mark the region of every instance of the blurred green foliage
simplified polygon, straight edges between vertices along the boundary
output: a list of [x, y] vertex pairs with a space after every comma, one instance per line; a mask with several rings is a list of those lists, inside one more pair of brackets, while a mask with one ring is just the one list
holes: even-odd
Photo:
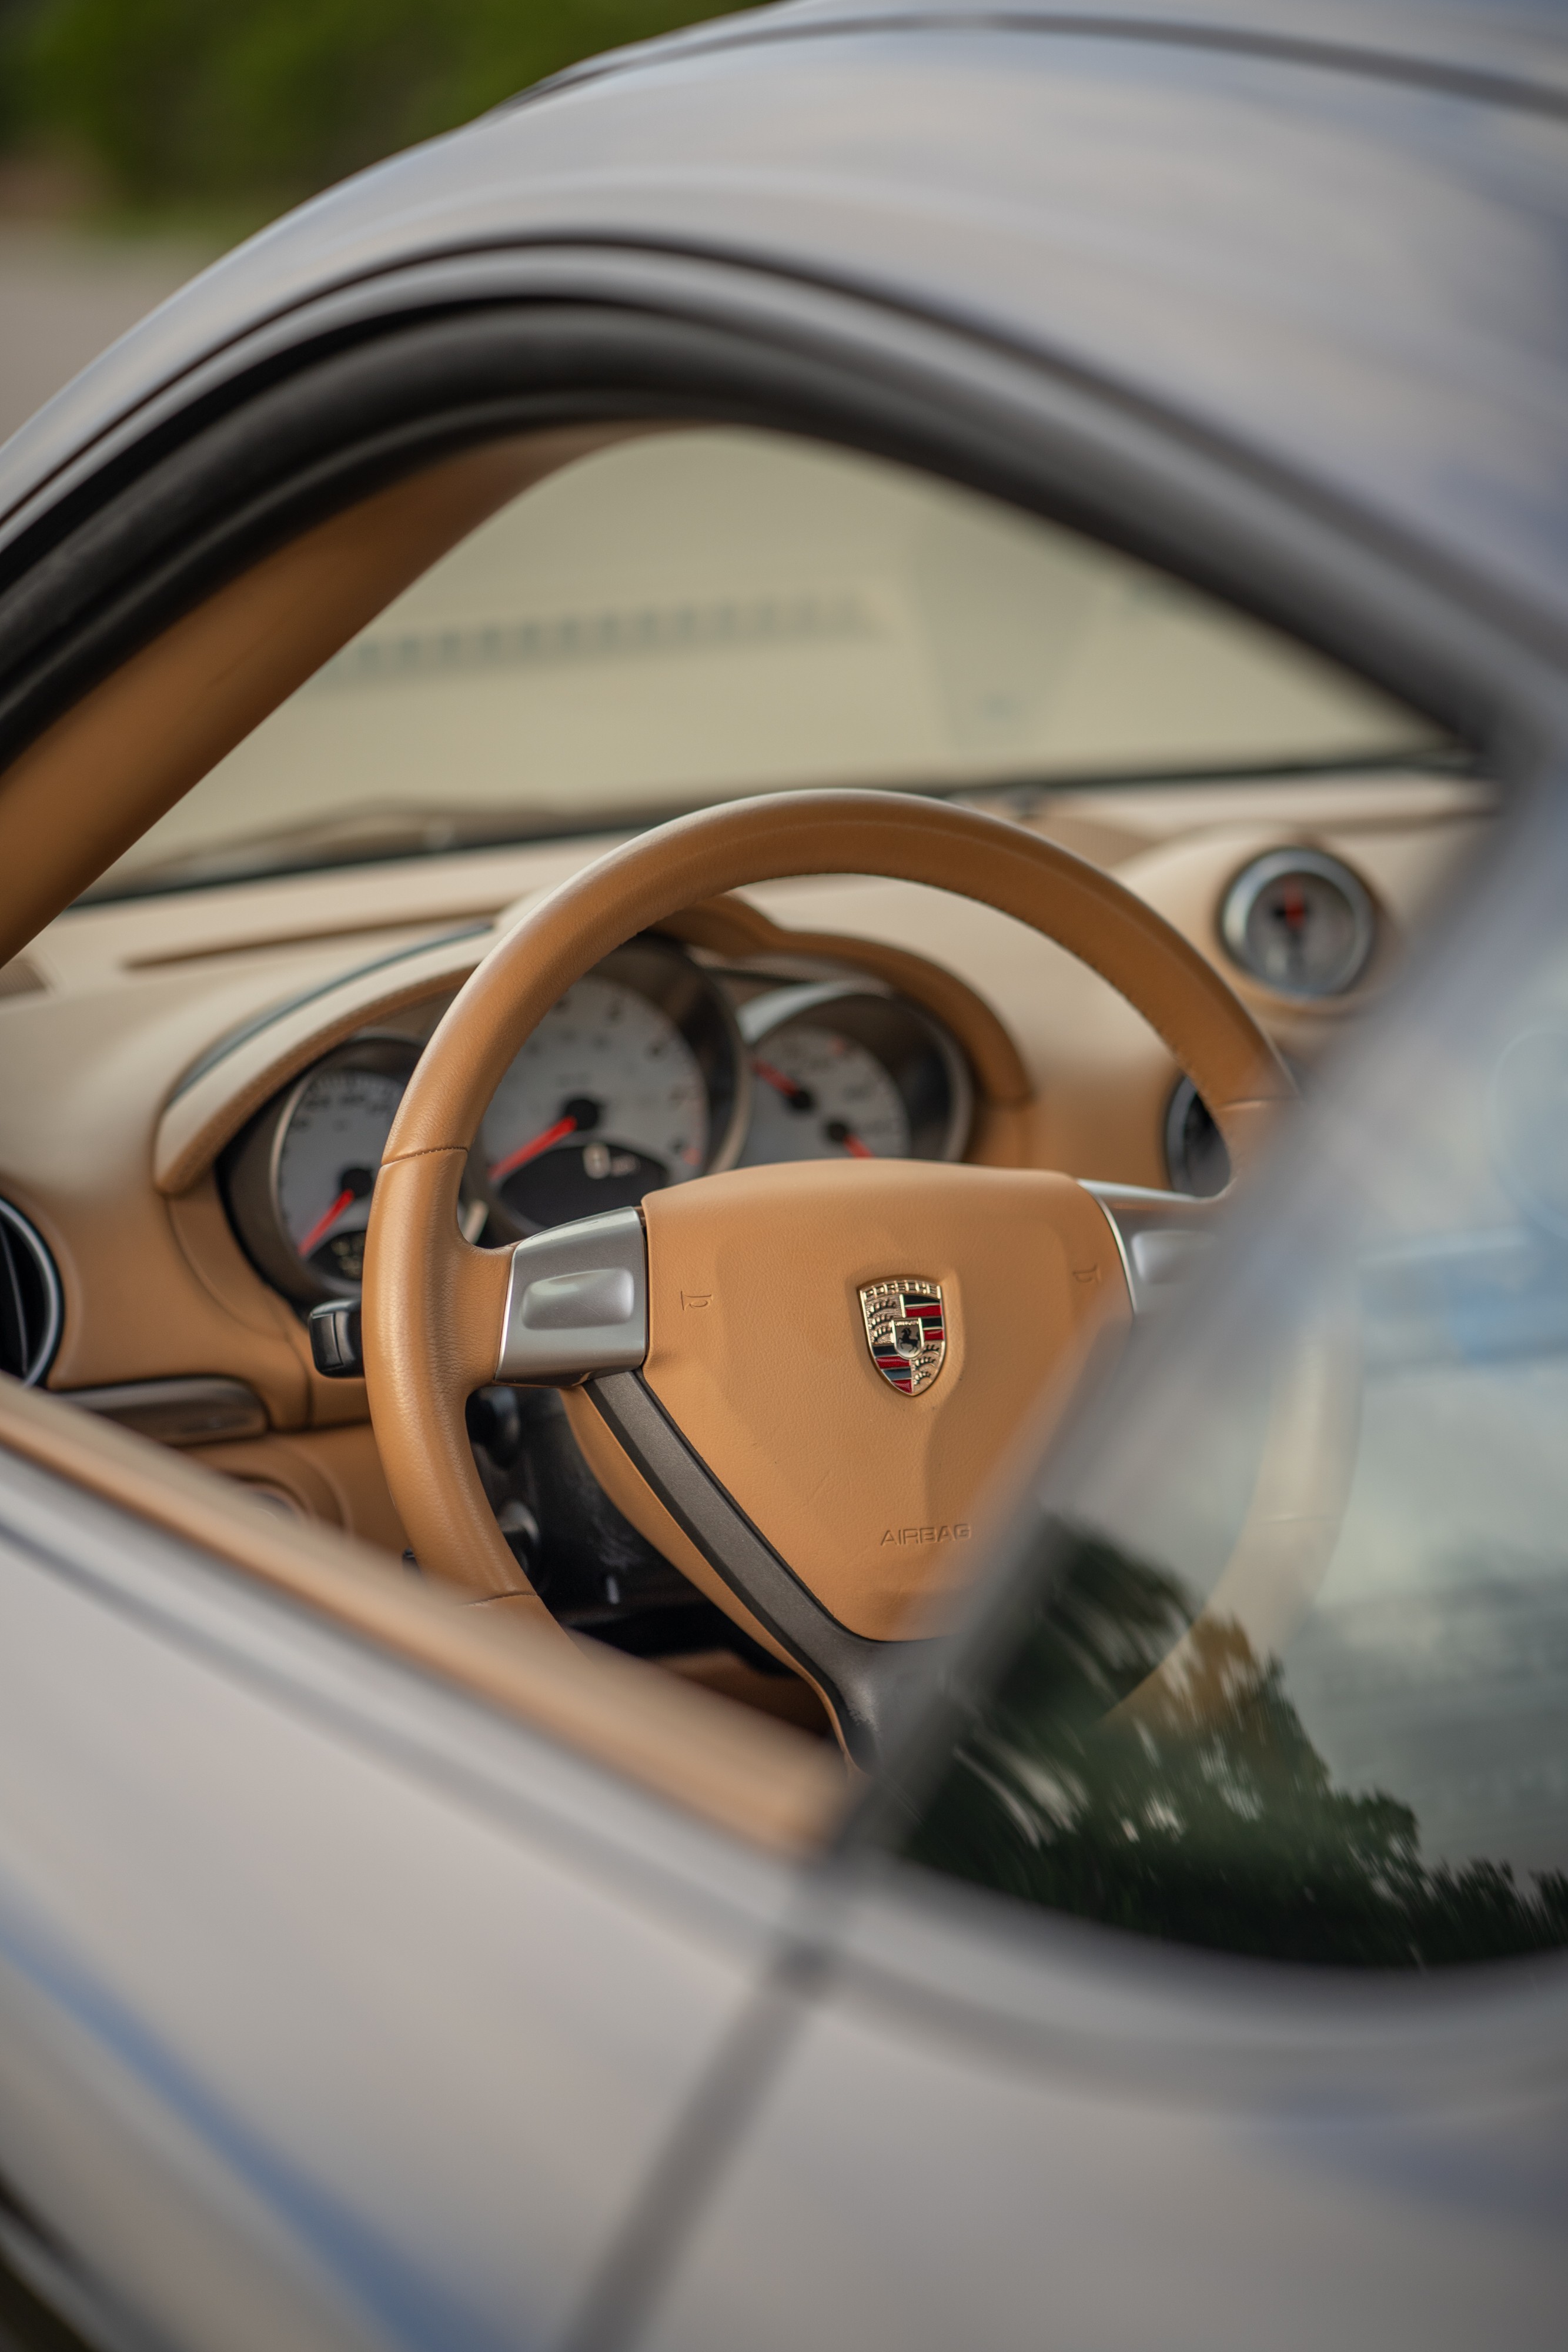
[[179, 208], [277, 209], [389, 152], [457, 123], [584, 56], [727, 11], [737, 0], [0, 0], [0, 144], [60, 150], [79, 159], [112, 202], [143, 210]]
[[[1281, 1661], [1256, 1657], [1240, 1626], [1204, 1612], [1176, 1578], [1085, 1530], [1059, 1528], [1060, 1547], [1035, 1595], [1033, 1622], [1003, 1683], [971, 1719], [905, 1851], [928, 1867], [1040, 1906], [1172, 1942], [1299, 1964], [1391, 1969], [1462, 1965], [1568, 1947], [1568, 1872], [1536, 1873], [1521, 1885], [1508, 1862], [1427, 1863], [1416, 1813], [1395, 1794], [1339, 1789], [1287, 1695]], [[1186, 1664], [1163, 1690], [1150, 1682], [1186, 1636]]]

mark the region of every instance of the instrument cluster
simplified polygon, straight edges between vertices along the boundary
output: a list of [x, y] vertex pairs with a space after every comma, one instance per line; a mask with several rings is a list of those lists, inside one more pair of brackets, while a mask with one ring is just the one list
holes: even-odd
[[[810, 977], [704, 964], [671, 940], [647, 936], [613, 951], [556, 1003], [512, 1062], [486, 1109], [464, 1181], [461, 1216], [467, 1238], [497, 1245], [582, 1216], [637, 1204], [649, 1192], [729, 1168], [823, 1158], [960, 1160], [967, 1143], [975, 1097], [967, 1063], [956, 1040], [933, 1015], [873, 978]], [[225, 1153], [220, 1173], [232, 1220], [248, 1255], [266, 1277], [301, 1308], [358, 1291], [373, 1185], [394, 1116], [421, 1050], [415, 1038], [370, 1034], [328, 1053], [261, 1109]]]

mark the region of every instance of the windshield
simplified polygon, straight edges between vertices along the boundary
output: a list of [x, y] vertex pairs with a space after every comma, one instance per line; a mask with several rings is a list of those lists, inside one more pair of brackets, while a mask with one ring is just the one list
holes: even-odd
[[1291, 643], [1156, 572], [1061, 529], [889, 463], [778, 435], [719, 428], [660, 429], [578, 458], [517, 496], [390, 604], [143, 836], [90, 894], [102, 897], [544, 835], [613, 832], [754, 791], [833, 783], [967, 793], [1083, 781], [1249, 773], [1428, 759], [1438, 740], [1406, 711]]

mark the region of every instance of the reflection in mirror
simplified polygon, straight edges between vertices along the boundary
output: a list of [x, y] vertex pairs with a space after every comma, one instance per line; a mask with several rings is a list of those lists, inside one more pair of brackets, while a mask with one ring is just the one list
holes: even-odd
[[[1236, 1621], [1199, 1617], [1194, 1596], [1176, 1579], [1085, 1531], [1064, 1529], [1050, 1608], [1041, 1613], [1004, 1689], [966, 1746], [909, 1849], [911, 1859], [1038, 1904], [1158, 1937], [1276, 1959], [1383, 1968], [1473, 1961], [1568, 1943], [1568, 1874], [1560, 1869], [1517, 1874], [1506, 1861], [1428, 1859], [1415, 1809], [1378, 1786], [1341, 1785], [1307, 1731], [1279, 1656], [1260, 1659]], [[1189, 1629], [1195, 1655], [1181, 1685], [1139, 1709], [1130, 1699]]]
[[[1563, 1215], [1568, 957], [1561, 942], [1562, 845], [1536, 857], [1502, 924], [1477, 932], [1469, 964], [1414, 992], [1303, 1135], [1305, 1153], [1227, 1278], [1151, 1342], [1103, 1434], [1062, 1477], [1009, 1666], [942, 1771], [908, 1853], [926, 1866], [1147, 1936], [1298, 1962], [1421, 1969], [1568, 1946], [1568, 1219]], [[1303, 1332], [1348, 1265], [1354, 1276], [1356, 1342], [1339, 1360], [1342, 1451], [1331, 1414], [1288, 1428], [1281, 1401], [1300, 1380]]]

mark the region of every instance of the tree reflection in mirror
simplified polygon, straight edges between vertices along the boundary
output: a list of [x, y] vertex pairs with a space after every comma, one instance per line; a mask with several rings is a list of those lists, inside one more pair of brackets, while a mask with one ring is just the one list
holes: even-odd
[[[1488, 919], [1471, 919], [1467, 948], [1421, 980], [1337, 1084], [1331, 1075], [1266, 1198], [1240, 1210], [1228, 1263], [1143, 1352], [1074, 1458], [1050, 1474], [1007, 1636], [988, 1635], [1003, 1670], [970, 1672], [989, 1695], [969, 1708], [904, 1844], [908, 1860], [1029, 1903], [1172, 1942], [1297, 1963], [1390, 1970], [1470, 1964], [1568, 1946], [1568, 960], [1559, 924], [1568, 862], [1555, 819]], [[1362, 1387], [1342, 1476], [1297, 1454], [1299, 1519], [1247, 1553], [1281, 1386], [1304, 1319], [1347, 1265], [1354, 1270], [1357, 1339], [1340, 1377]], [[1314, 1509], [1321, 1540], [1300, 1542]]]
[[1126, 1717], [1119, 1707], [1197, 1616], [1193, 1598], [1177, 1580], [1084, 1531], [1067, 1531], [1052, 1596], [1001, 1692], [956, 1759], [909, 1851], [913, 1859], [1048, 1907], [1176, 1941], [1278, 1959], [1387, 1968], [1470, 1961], [1568, 1943], [1568, 1873], [1537, 1872], [1522, 1885], [1507, 1862], [1427, 1863], [1413, 1807], [1381, 1790], [1339, 1787], [1287, 1694], [1283, 1662], [1258, 1659], [1234, 1620], [1198, 1625], [1199, 1664], [1183, 1694], [1145, 1717]]

